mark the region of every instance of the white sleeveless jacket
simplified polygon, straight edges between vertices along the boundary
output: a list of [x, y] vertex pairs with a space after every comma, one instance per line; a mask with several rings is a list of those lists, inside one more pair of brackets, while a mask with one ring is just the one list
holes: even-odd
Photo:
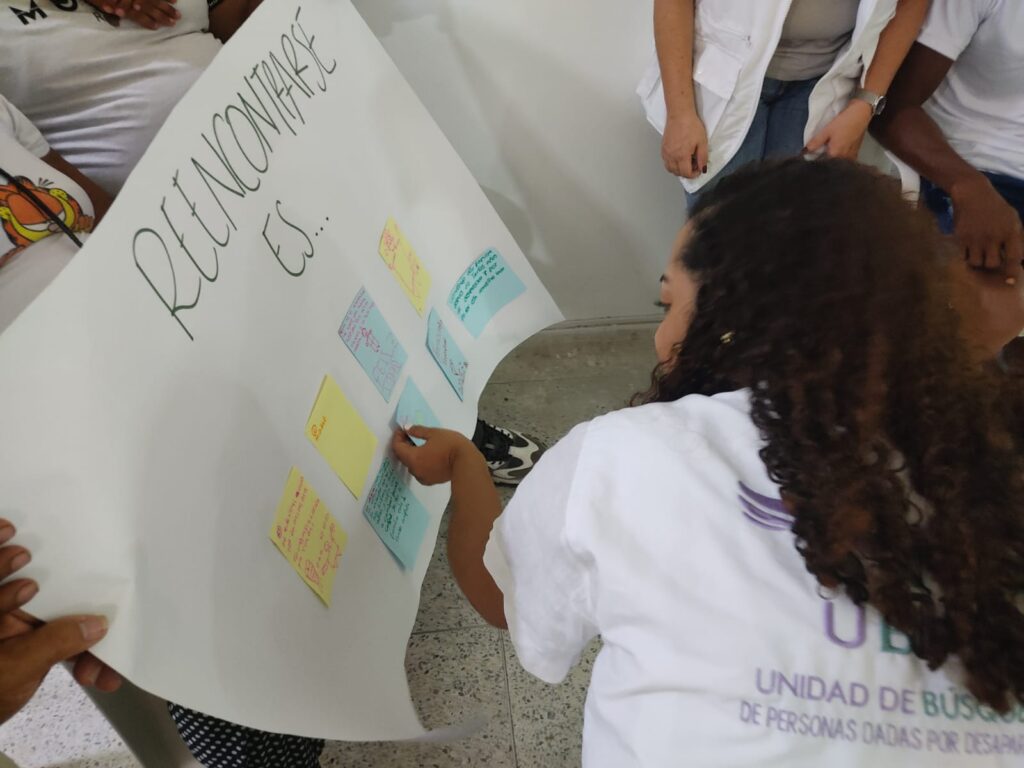
[[[696, 0], [693, 76], [697, 109], [706, 127], [709, 139], [708, 173], [682, 182], [688, 192], [695, 192], [716, 176], [738, 151], [753, 121], [766, 71], [778, 45], [792, 0]], [[880, 35], [895, 14], [898, 0], [861, 0], [855, 28], [850, 41], [839, 53], [833, 66], [821, 79], [809, 97], [809, 118], [803, 140], [808, 141], [845, 107], [875, 55]], [[664, 133], [667, 111], [659, 66], [656, 55], [637, 90], [645, 107], [648, 119], [659, 132]], [[861, 154], [862, 161], [887, 167], [883, 150], [868, 136]]]

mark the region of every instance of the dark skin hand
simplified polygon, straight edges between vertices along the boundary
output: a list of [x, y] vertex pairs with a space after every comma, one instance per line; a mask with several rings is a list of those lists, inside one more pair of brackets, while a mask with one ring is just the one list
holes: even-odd
[[102, 639], [107, 633], [107, 620], [99, 616], [70, 616], [43, 623], [20, 610], [38, 594], [38, 584], [30, 579], [11, 577], [27, 565], [31, 558], [28, 549], [11, 543], [16, 531], [8, 521], [0, 519], [0, 637], [0, 724], [18, 712], [34, 694], [51, 668], [62, 661], [74, 661], [74, 676], [78, 683], [111, 693], [121, 685], [121, 678], [112, 670], [86, 651]]
[[221, 41], [226, 43], [256, 9], [261, 4], [262, 0], [224, 0], [220, 4], [210, 11], [210, 32]]
[[1018, 262], [1015, 269], [1008, 267], [1005, 273], [973, 269], [962, 260], [953, 258], [949, 264], [953, 305], [961, 317], [963, 334], [971, 349], [978, 357], [978, 362], [986, 362], [997, 357], [1004, 346], [1015, 340], [1024, 328], [1024, 268]]
[[[104, 13], [132, 21], [147, 29], [154, 30], [167, 27], [172, 27], [181, 19], [181, 13], [176, 7], [177, 0], [87, 0]], [[223, 42], [227, 42], [263, 0], [224, 0], [210, 11], [210, 23], [209, 32]]]
[[977, 269], [1004, 270], [1009, 276], [1024, 259], [1024, 228], [1016, 211], [999, 194], [985, 176], [956, 153], [923, 106], [942, 82], [954, 62], [926, 46], [916, 43], [905, 60], [890, 90], [886, 111], [872, 122], [871, 132], [886, 148], [949, 194], [953, 203], [955, 236], [969, 264]]
[[154, 30], [161, 28], [174, 26], [182, 16], [175, 6], [176, 0], [87, 0], [93, 5], [104, 13], [122, 19], [127, 19], [147, 29]]

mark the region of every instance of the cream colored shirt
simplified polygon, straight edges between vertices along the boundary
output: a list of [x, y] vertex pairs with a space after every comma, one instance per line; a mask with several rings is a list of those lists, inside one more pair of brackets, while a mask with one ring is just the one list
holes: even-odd
[[820, 77], [830, 69], [842, 47], [849, 41], [856, 25], [859, 0], [793, 0], [790, 10], [785, 21], [778, 46], [767, 71], [767, 77], [787, 81], [805, 80]]

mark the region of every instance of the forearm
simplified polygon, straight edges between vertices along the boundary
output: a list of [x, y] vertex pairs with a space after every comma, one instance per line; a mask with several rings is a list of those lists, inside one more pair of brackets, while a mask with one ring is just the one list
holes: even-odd
[[695, 0], [654, 0], [654, 18], [655, 40], [669, 118], [696, 112], [693, 76], [693, 62], [695, 11]]
[[261, 4], [262, 0], [224, 0], [210, 12], [210, 32], [216, 37], [225, 43], [232, 37], [249, 17]]
[[943, 81], [953, 64], [952, 60], [924, 45], [916, 44], [912, 48], [896, 77], [889, 92], [888, 107], [871, 124], [871, 132], [884, 146], [926, 178], [951, 193], [957, 186], [985, 179], [982, 175], [955, 152], [934, 120], [928, 115], [923, 106]]
[[984, 179], [983, 175], [958, 155], [948, 142], [939, 127], [921, 106], [907, 106], [893, 111], [888, 110], [872, 124], [872, 132], [884, 146], [922, 175], [941, 188], [951, 193], [958, 187]]
[[112, 203], [112, 198], [107, 192], [75, 166], [68, 162], [56, 150], [52, 150], [42, 158], [47, 164], [66, 175], [78, 184], [88, 195], [93, 206], [94, 223], [98, 224], [104, 216]]
[[484, 564], [483, 557], [495, 521], [501, 513], [501, 502], [491, 479], [489, 469], [482, 455], [470, 445], [458, 455], [454, 464], [452, 479], [452, 507], [448, 538], [448, 554], [450, 566], [455, 579], [465, 596], [483, 618], [494, 626], [505, 628], [504, 596]]
[[864, 85], [866, 90], [880, 94], [887, 93], [900, 67], [918, 36], [931, 4], [931, 0], [899, 0], [896, 13], [881, 34], [875, 55], [870, 66], [865, 74]]

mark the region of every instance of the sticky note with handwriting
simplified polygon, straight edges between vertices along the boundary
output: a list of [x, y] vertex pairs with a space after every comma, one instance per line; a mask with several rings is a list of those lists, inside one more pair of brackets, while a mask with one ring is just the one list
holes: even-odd
[[379, 243], [379, 254], [407, 296], [419, 315], [423, 315], [431, 285], [431, 277], [393, 218], [389, 217]]
[[331, 601], [333, 584], [340, 559], [346, 547], [347, 535], [316, 493], [306, 482], [299, 470], [293, 467], [290, 472], [285, 489], [277, 508], [269, 537], [309, 587], [329, 606]]
[[[434, 414], [422, 393], [411, 378], [407, 382], [398, 403], [394, 421], [396, 426], [404, 429], [412, 426], [439, 427], [440, 423]], [[412, 441], [417, 445], [423, 445], [425, 441], [412, 437]]]
[[377, 438], [345, 396], [331, 376], [327, 375], [324, 379], [306, 426], [307, 436], [349, 490], [358, 498], [363, 490], [377, 444]]
[[406, 570], [414, 568], [428, 526], [429, 514], [397, 471], [392, 460], [386, 456], [370, 491], [364, 509], [364, 515], [382, 541]]
[[449, 295], [448, 305], [475, 338], [479, 336], [495, 314], [526, 291], [525, 286], [498, 251], [489, 249], [471, 264], [456, 283]]
[[355, 298], [338, 331], [340, 337], [355, 357], [385, 400], [389, 401], [407, 358], [407, 354], [365, 289], [361, 288]]
[[464, 388], [468, 365], [467, 359], [455, 342], [436, 310], [432, 309], [428, 318], [427, 346], [435, 360], [460, 399], [464, 399]]

